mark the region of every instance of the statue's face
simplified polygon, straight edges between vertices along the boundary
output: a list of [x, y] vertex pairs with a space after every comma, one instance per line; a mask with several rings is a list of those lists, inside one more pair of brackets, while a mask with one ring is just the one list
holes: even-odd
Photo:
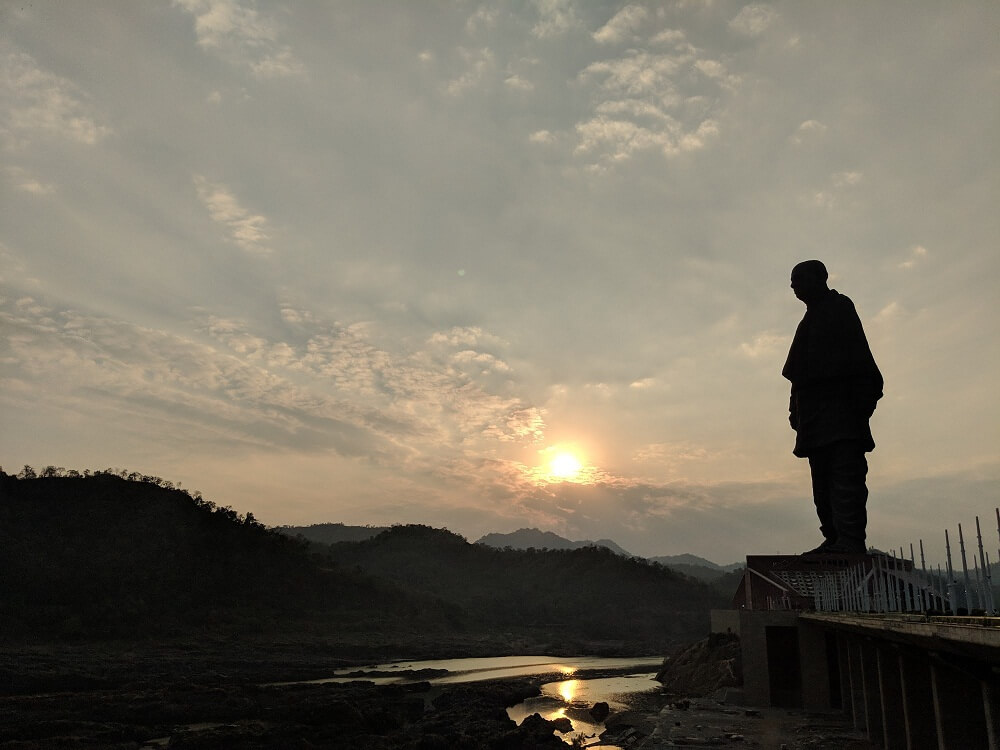
[[793, 269], [791, 276], [791, 287], [795, 296], [803, 302], [807, 303], [814, 299], [822, 292], [826, 289], [826, 284], [819, 276], [812, 272], [807, 268], [797, 267]]

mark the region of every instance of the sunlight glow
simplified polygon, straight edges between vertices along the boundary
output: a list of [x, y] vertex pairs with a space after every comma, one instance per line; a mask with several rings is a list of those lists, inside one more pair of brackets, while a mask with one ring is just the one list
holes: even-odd
[[538, 451], [540, 461], [534, 466], [520, 465], [523, 475], [538, 486], [567, 483], [586, 485], [593, 485], [609, 479], [609, 474], [586, 461], [585, 453], [577, 443], [562, 443], [552, 445]]
[[553, 476], [562, 479], [571, 480], [577, 477], [583, 466], [581, 461], [573, 454], [567, 452], [563, 452], [556, 455], [550, 462], [550, 471]]

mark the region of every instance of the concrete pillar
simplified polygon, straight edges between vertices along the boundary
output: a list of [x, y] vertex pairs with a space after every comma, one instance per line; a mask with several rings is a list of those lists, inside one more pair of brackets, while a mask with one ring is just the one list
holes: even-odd
[[931, 666], [933, 700], [939, 750], [968, 750], [972, 748], [989, 748], [989, 742], [981, 679], [936, 661]]
[[886, 750], [906, 750], [906, 735], [898, 659], [891, 647], [881, 645], [876, 648], [876, 657], [880, 705], [880, 711], [882, 719], [882, 747]]
[[898, 656], [907, 750], [934, 750], [938, 747], [930, 671], [925, 653], [919, 652], [901, 651]]
[[1000, 687], [995, 680], [983, 679], [981, 683], [981, 690], [983, 698], [985, 721], [989, 750], [1000, 750]]
[[847, 637], [844, 633], [838, 632], [836, 636], [841, 697], [840, 708], [850, 716], [853, 712], [851, 697], [850, 669], [849, 648], [849, 641]]
[[880, 700], [877, 657], [875, 648], [869, 642], [862, 642], [860, 646], [861, 658], [861, 672], [866, 722], [865, 727], [869, 740], [873, 742], [879, 742], [883, 735], [883, 723]]
[[850, 709], [854, 729], [860, 731], [866, 729], [866, 714], [864, 696], [861, 649], [860, 644], [855, 638], [849, 636], [848, 641], [849, 687], [850, 696], [849, 701], [845, 707]]

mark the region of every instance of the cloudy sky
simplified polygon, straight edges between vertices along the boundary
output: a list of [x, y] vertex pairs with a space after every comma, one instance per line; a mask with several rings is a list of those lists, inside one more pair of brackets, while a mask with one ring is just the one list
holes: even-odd
[[468, 536], [534, 526], [576, 539], [609, 537], [639, 555], [694, 553], [725, 563], [756, 553], [796, 553], [819, 542], [805, 461], [794, 458], [781, 365], [803, 308], [788, 289], [789, 270], [798, 260], [819, 257], [859, 309], [887, 387], [872, 424], [878, 447], [870, 456], [870, 542], [885, 549], [924, 539], [931, 556], [943, 547], [943, 529], [982, 522], [994, 549], [1000, 484], [999, 186], [1000, 5], [993, 2], [617, 2], [550, 0], [294, 3], [206, 0], [77, 3], [0, 0], [0, 464], [125, 469], [164, 477], [270, 524], [421, 522]]

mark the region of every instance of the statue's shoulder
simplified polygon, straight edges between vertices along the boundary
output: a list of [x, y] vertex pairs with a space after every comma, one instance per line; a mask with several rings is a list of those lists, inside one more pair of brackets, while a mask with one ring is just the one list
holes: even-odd
[[828, 304], [842, 310], [847, 310], [854, 311], [855, 307], [853, 301], [847, 296], [834, 289], [830, 289], [830, 293], [828, 297]]

